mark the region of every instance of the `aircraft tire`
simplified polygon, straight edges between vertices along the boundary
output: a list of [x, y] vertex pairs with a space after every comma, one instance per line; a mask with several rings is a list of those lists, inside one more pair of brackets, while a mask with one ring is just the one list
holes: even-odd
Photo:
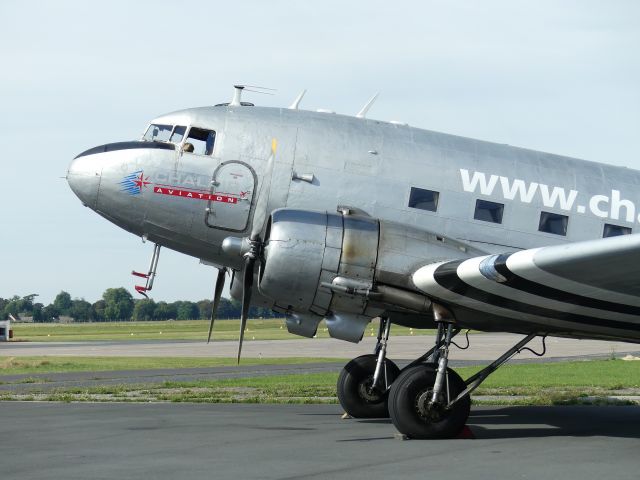
[[[387, 402], [388, 392], [373, 394], [368, 393], [367, 387], [371, 384], [375, 371], [377, 359], [375, 355], [370, 354], [358, 357], [350, 361], [341, 371], [337, 384], [337, 393], [339, 401], [346, 413], [355, 418], [389, 418]], [[401, 372], [393, 361], [386, 359], [387, 384], [392, 384]]]
[[[401, 374], [392, 385], [389, 393], [388, 406], [391, 419], [398, 431], [410, 438], [419, 439], [430, 439], [453, 438], [459, 434], [465, 425], [470, 413], [470, 397], [466, 396], [453, 406], [448, 412], [440, 409], [426, 410], [424, 399], [429, 398], [435, 383], [437, 366], [433, 364], [422, 364], [403, 370]], [[452, 399], [465, 389], [465, 383], [455, 371], [448, 369], [449, 392]]]

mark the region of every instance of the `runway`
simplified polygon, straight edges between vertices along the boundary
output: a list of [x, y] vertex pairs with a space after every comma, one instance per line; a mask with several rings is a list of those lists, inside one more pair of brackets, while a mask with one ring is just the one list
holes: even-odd
[[419, 479], [428, 478], [489, 480], [508, 478], [540, 479], [557, 478], [583, 480], [609, 478], [636, 480], [640, 444], [640, 407], [474, 407], [469, 422], [476, 440], [423, 441], [394, 439], [395, 430], [388, 420], [340, 420], [340, 407], [331, 405], [159, 404], [77, 404], [0, 402], [5, 421], [0, 422], [0, 454], [3, 479], [109, 479], [118, 478], [191, 479], [215, 478], [270, 479], [388, 478]]
[[[61, 342], [11, 342], [0, 345], [0, 356], [56, 355], [61, 356], [151, 356], [174, 357], [236, 357], [238, 345], [236, 341], [223, 341], [207, 344], [203, 341], [151, 341]], [[256, 340], [244, 339], [243, 358], [280, 358], [303, 357], [348, 359], [373, 352], [376, 338], [366, 337], [358, 344], [331, 339]], [[609, 357], [613, 355], [636, 354], [640, 353], [640, 345], [630, 343], [571, 339], [547, 337], [547, 358], [574, 358], [584, 356], [596, 356]], [[452, 347], [451, 356], [452, 360], [473, 361], [492, 361], [524, 336], [501, 333], [475, 333], [469, 336], [472, 347], [464, 351]], [[421, 355], [433, 345], [433, 336], [399, 336], [390, 338], [388, 354], [391, 359], [414, 359]], [[539, 351], [541, 347], [541, 339], [534, 339], [529, 346]], [[526, 351], [515, 357], [521, 359], [538, 358]], [[455, 339], [461, 346], [465, 345], [464, 337]]]

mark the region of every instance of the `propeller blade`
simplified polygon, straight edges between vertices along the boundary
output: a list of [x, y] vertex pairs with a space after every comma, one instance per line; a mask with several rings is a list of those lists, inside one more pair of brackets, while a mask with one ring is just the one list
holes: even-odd
[[243, 282], [242, 305], [239, 343], [237, 360], [239, 365], [246, 326], [252, 293], [255, 262], [260, 260], [263, 245], [260, 236], [265, 224], [268, 213], [268, 202], [277, 146], [276, 138], [272, 139], [271, 152], [266, 165], [260, 188], [254, 209], [254, 213], [249, 240], [250, 242], [250, 250], [245, 255], [245, 264]]
[[250, 238], [254, 240], [258, 239], [266, 221], [270, 188], [271, 180], [275, 162], [275, 158], [277, 146], [277, 140], [272, 138], [271, 153], [267, 162], [260, 189], [256, 203]]
[[214, 298], [211, 317], [208, 334], [207, 344], [209, 344], [211, 339], [212, 331], [214, 324], [221, 297], [225, 282], [226, 272], [226, 268], [219, 268], [218, 273], [214, 290]]
[[243, 287], [240, 332], [239, 344], [237, 360], [239, 365], [240, 360], [245, 331], [248, 317], [252, 292], [254, 271], [255, 257], [251, 255], [246, 255], [243, 283]]

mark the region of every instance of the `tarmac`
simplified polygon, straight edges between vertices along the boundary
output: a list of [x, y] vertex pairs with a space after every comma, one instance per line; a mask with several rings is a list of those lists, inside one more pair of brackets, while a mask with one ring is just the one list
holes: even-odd
[[491, 480], [508, 478], [582, 480], [612, 478], [619, 480], [638, 480], [640, 441], [640, 407], [474, 407], [468, 424], [476, 440], [401, 441], [389, 420], [341, 420], [339, 407], [335, 405], [158, 404], [85, 404], [5, 402], [0, 404], [4, 420], [0, 424], [0, 474], [3, 479], [110, 479], [119, 478], [174, 479], [368, 479], [386, 478], [419, 479], [425, 478]]
[[[208, 344], [204, 341], [183, 341], [129, 340], [128, 341], [76, 342], [11, 342], [0, 344], [0, 356], [20, 356], [43, 355], [74, 356], [216, 357], [236, 357], [238, 345], [236, 341], [221, 341]], [[243, 347], [243, 358], [280, 358], [303, 357], [346, 359], [373, 352], [376, 337], [366, 337], [358, 344], [332, 339], [253, 340], [246, 338]], [[640, 344], [590, 340], [580, 340], [552, 337], [546, 337], [547, 357], [612, 356], [626, 354], [639, 354]], [[451, 359], [465, 361], [492, 361], [519, 341], [524, 336], [504, 333], [474, 333], [468, 336], [472, 345], [468, 350], [451, 349]], [[392, 336], [389, 341], [388, 358], [411, 359], [419, 357], [434, 344], [433, 336], [416, 336]], [[528, 346], [538, 352], [542, 351], [541, 338], [536, 338]], [[538, 358], [530, 352], [524, 351], [515, 358]], [[460, 335], [455, 340], [463, 348], [466, 343], [464, 336]]]
[[[474, 407], [468, 424], [476, 440], [419, 441], [398, 439], [397, 432], [389, 420], [343, 420], [338, 405], [311, 405], [79, 403], [0, 402], [0, 479], [74, 479], [141, 478], [168, 479], [235, 478], [250, 479], [421, 478], [437, 476], [444, 479], [558, 478], [579, 480], [609, 478], [637, 480], [640, 445], [640, 406]], [[246, 357], [315, 357], [336, 358], [335, 362], [292, 365], [246, 365], [222, 367], [101, 372], [74, 372], [42, 374], [45, 383], [25, 384], [25, 375], [3, 376], [0, 389], [17, 393], [63, 387], [243, 377], [269, 375], [339, 371], [346, 359], [372, 351], [374, 338], [357, 344], [321, 339], [307, 340], [247, 341], [243, 350]], [[0, 355], [127, 356], [235, 356], [237, 342], [128, 341], [124, 342], [75, 342], [11, 343], [0, 345]], [[640, 354], [640, 345], [548, 338], [546, 356], [540, 359], [524, 351], [513, 362], [576, 360]], [[473, 334], [470, 350], [452, 350], [453, 366], [483, 363], [494, 359], [522, 337], [508, 334]], [[392, 337], [390, 355], [407, 359], [419, 356], [432, 344], [432, 336]], [[530, 346], [540, 351], [539, 338]]]

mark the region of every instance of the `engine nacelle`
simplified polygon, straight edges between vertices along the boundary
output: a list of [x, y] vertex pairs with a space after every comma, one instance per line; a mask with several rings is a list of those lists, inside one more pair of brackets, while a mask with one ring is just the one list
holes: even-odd
[[[354, 342], [360, 342], [368, 321], [386, 312], [392, 320], [398, 315], [398, 323], [429, 326], [424, 318], [430, 311], [430, 300], [417, 291], [411, 281], [411, 274], [422, 266], [436, 261], [482, 255], [481, 251], [461, 242], [410, 225], [381, 221], [344, 207], [338, 214], [331, 213], [289, 209], [276, 210], [271, 215], [265, 236], [264, 261], [261, 266], [258, 285], [262, 298], [272, 301], [271, 307], [288, 315], [287, 326], [291, 333], [310, 337], [315, 334], [318, 324], [323, 317], [332, 337]], [[225, 251], [243, 252], [247, 247], [242, 239], [229, 240]]]
[[[275, 300], [277, 308], [297, 312], [307, 312], [312, 315], [297, 315], [288, 323], [296, 333], [312, 337], [319, 318], [327, 316], [327, 325], [331, 336], [345, 340], [356, 342], [360, 340], [370, 319], [381, 313], [382, 309], [367, 308], [366, 298], [336, 296], [321, 284], [330, 283], [338, 276], [346, 277], [371, 285], [374, 280], [379, 238], [379, 221], [366, 216], [337, 214], [289, 209], [280, 209], [272, 214], [266, 235], [267, 242], [264, 253], [265, 261], [260, 273], [259, 288], [262, 294]], [[305, 321], [310, 327], [303, 326]]]

